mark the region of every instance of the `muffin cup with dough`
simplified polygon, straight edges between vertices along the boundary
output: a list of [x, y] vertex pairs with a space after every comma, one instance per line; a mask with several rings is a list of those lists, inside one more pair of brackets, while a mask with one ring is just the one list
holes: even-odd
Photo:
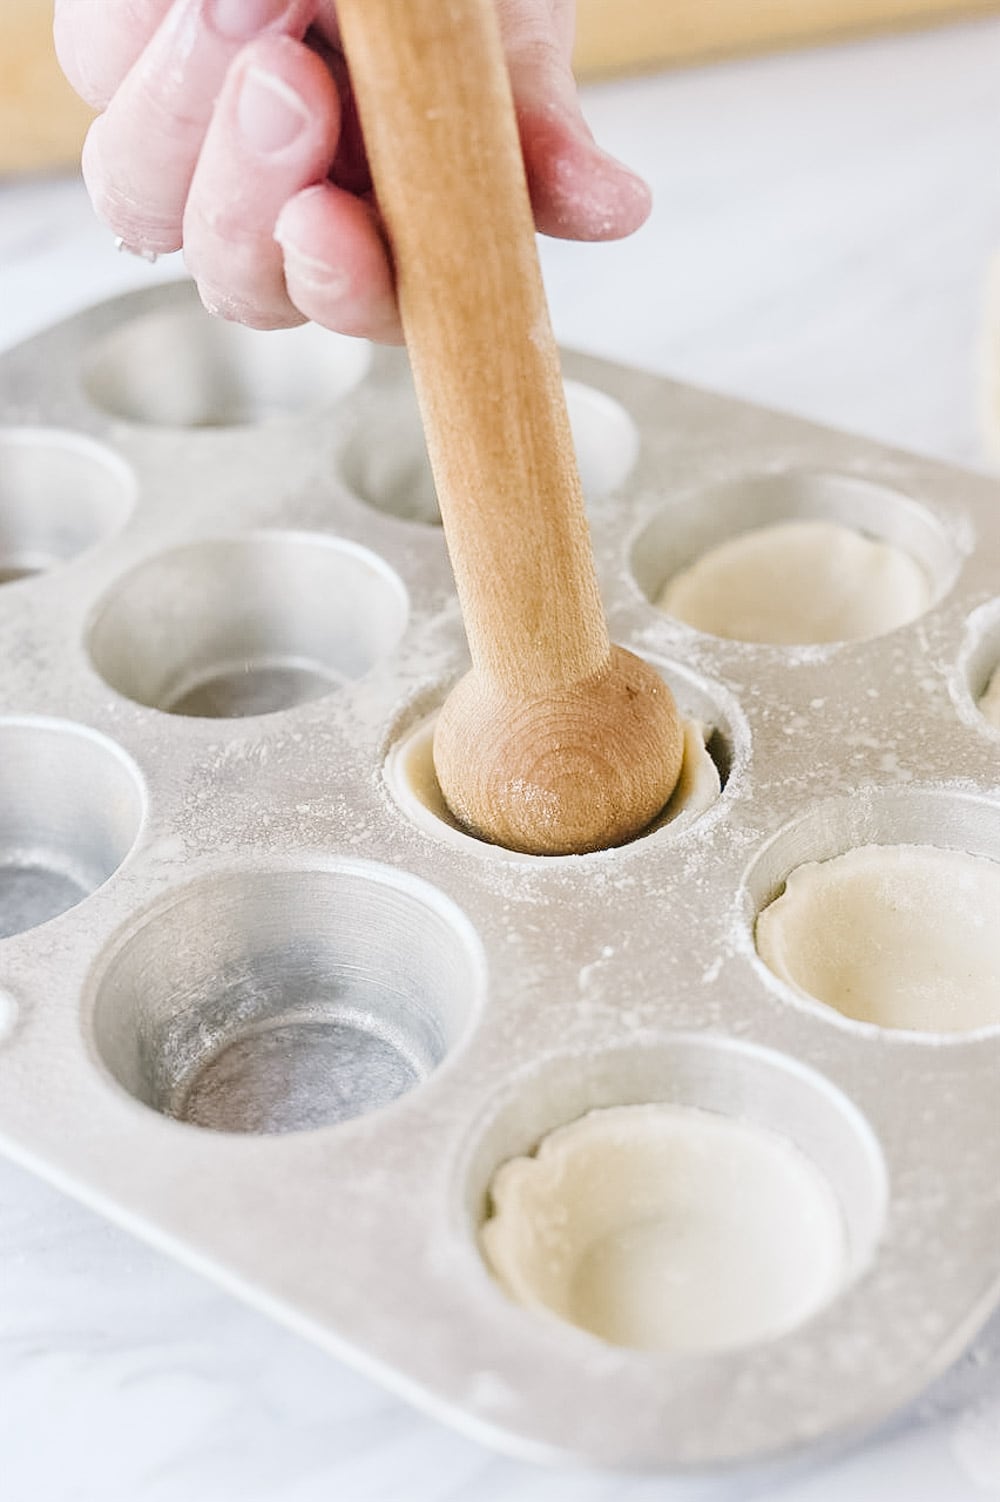
[[696, 629], [715, 636], [747, 642], [794, 646], [871, 638], [906, 624], [926, 611], [932, 599], [931, 584], [922, 566], [903, 549], [833, 521], [804, 517], [746, 531], [717, 544], [666, 581], [655, 601], [657, 607]]
[[978, 707], [985, 720], [995, 728], [1000, 729], [1000, 665], [998, 665], [991, 674], [984, 691], [977, 701]]
[[657, 1352], [700, 1353], [746, 1346], [792, 1330], [826, 1305], [846, 1282], [850, 1263], [846, 1226], [838, 1199], [823, 1172], [785, 1136], [750, 1122], [692, 1106], [658, 1103], [600, 1108], [546, 1136], [534, 1156], [513, 1158], [498, 1169], [491, 1186], [492, 1214], [481, 1229], [481, 1246], [490, 1268], [510, 1297], [530, 1310], [555, 1315], [615, 1345]]
[[[565, 860], [565, 856], [537, 856], [504, 849], [474, 836], [457, 821], [445, 801], [435, 772], [433, 756], [435, 714], [419, 723], [390, 749], [385, 766], [386, 784], [399, 807], [422, 830], [450, 844], [471, 845], [516, 861]], [[668, 827], [679, 833], [717, 801], [722, 789], [721, 773], [707, 747], [708, 729], [696, 720], [685, 719], [682, 768], [676, 787], [661, 815], [636, 838], [641, 839]]]
[[1000, 1023], [1000, 862], [961, 851], [928, 845], [874, 844], [855, 848], [829, 860], [805, 863], [790, 872], [783, 892], [758, 915], [755, 945], [764, 964], [800, 994], [817, 1000], [848, 1017], [883, 1028], [933, 1033], [968, 1032]]

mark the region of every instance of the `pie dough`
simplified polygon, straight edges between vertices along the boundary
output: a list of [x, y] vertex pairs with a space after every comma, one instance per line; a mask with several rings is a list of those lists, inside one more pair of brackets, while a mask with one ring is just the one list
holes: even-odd
[[993, 672], [985, 690], [978, 702], [978, 706], [985, 719], [996, 728], [1000, 728], [1000, 665]]
[[771, 970], [799, 992], [818, 1000], [852, 1018], [886, 1028], [945, 1033], [965, 1031], [1000, 1022], [1000, 862], [958, 851], [918, 845], [872, 845], [857, 848], [828, 861], [801, 865], [789, 875], [784, 892], [758, 916], [756, 928], [757, 951]]
[[840, 1205], [824, 1174], [786, 1138], [748, 1122], [701, 1109], [670, 1104], [645, 1104], [597, 1110], [545, 1137], [535, 1156], [512, 1159], [498, 1170], [491, 1185], [492, 1213], [480, 1232], [485, 1260], [509, 1296], [531, 1310], [553, 1314], [615, 1345], [664, 1352], [706, 1352], [752, 1344], [794, 1328], [828, 1302], [845, 1280], [848, 1261], [847, 1235]]
[[922, 568], [907, 552], [834, 522], [807, 519], [788, 521], [746, 532], [705, 551], [694, 563], [667, 581], [655, 602], [659, 608], [703, 632], [735, 640], [783, 645], [806, 645], [872, 637], [901, 626], [923, 613], [931, 602], [930, 583]]

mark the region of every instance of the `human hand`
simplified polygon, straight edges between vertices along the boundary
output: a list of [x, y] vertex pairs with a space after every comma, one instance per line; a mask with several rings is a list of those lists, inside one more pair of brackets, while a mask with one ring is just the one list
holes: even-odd
[[[310, 319], [341, 332], [394, 343], [402, 339], [389, 258], [373, 202], [361, 135], [338, 35], [334, 0], [56, 0], [55, 37], [60, 63], [76, 90], [101, 113], [86, 138], [82, 168], [97, 213], [131, 249], [161, 254], [181, 249], [208, 310], [258, 328], [288, 327]], [[544, 233], [579, 240], [609, 240], [629, 234], [647, 218], [650, 199], [645, 183], [596, 147], [581, 115], [570, 65], [574, 0], [497, 0], [536, 224]]]

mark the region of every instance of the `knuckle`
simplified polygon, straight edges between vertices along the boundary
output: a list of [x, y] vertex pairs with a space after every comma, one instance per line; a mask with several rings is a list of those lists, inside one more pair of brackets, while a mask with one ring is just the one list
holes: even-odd
[[207, 191], [206, 183], [199, 183], [196, 176], [195, 188], [191, 195], [185, 241], [198, 247], [207, 242], [240, 247], [247, 238], [248, 224], [253, 224], [253, 204], [224, 184]]

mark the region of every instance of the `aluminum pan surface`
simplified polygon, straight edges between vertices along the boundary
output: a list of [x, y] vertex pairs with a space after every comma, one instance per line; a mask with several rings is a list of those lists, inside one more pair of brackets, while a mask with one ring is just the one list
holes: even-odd
[[[755, 962], [748, 876], [770, 840], [804, 817], [828, 855], [865, 836], [966, 844], [981, 829], [982, 853], [1000, 856], [993, 830], [998, 738], [977, 723], [961, 680], [971, 614], [989, 610], [1000, 576], [995, 484], [870, 443], [582, 356], [566, 355], [566, 374], [620, 402], [639, 429], [640, 453], [628, 480], [589, 510], [613, 637], [688, 676], [726, 724], [733, 762], [721, 801], [691, 828], [590, 857], [516, 862], [434, 840], [401, 816], [381, 776], [387, 745], [437, 703], [468, 661], [440, 530], [376, 511], [352, 493], [338, 456], [405, 379], [401, 355], [377, 350], [366, 376], [334, 404], [257, 425], [195, 429], [146, 426], [108, 415], [85, 396], [78, 371], [98, 339], [145, 314], [194, 308], [193, 291], [180, 285], [122, 298], [83, 314], [0, 358], [0, 413], [8, 426], [56, 427], [106, 443], [135, 471], [138, 499], [125, 527], [70, 565], [0, 592], [0, 716], [84, 725], [131, 757], [144, 785], [144, 818], [136, 844], [113, 878], [75, 909], [0, 944], [0, 985], [18, 1014], [0, 1049], [0, 1135], [11, 1154], [451, 1422], [522, 1455], [681, 1469], [757, 1459], [875, 1423], [953, 1359], [1000, 1295], [998, 1036], [949, 1040], [880, 1034], [794, 999]], [[472, 1221], [484, 1174], [505, 1153], [589, 1105], [670, 1094], [692, 1034], [718, 1059], [718, 1106], [753, 1113], [754, 1060], [766, 1049], [842, 1091], [869, 1123], [886, 1165], [891, 1201], [877, 1258], [842, 1297], [799, 1332], [744, 1352], [694, 1359], [639, 1356], [512, 1307], [489, 1279], [475, 1249]], [[279, 1137], [199, 1131], [150, 1111], [111, 1079], [94, 1045], [93, 989], [110, 952], [183, 887], [230, 872], [310, 871], [427, 883], [467, 919], [482, 948], [486, 984], [457, 1043], [430, 1079], [388, 1107], [344, 1124]], [[96, 608], [132, 569], [170, 548], [273, 530], [338, 536], [371, 551], [399, 576], [408, 596], [408, 622], [397, 648], [335, 693], [266, 718], [207, 720], [166, 716], [107, 687], [83, 645]], [[722, 482], [761, 472], [846, 474], [882, 483], [912, 500], [940, 531], [943, 573], [958, 574], [926, 617], [877, 641], [801, 650], [758, 647], [704, 637], [654, 611], [632, 572], [632, 547], [659, 512]]]

